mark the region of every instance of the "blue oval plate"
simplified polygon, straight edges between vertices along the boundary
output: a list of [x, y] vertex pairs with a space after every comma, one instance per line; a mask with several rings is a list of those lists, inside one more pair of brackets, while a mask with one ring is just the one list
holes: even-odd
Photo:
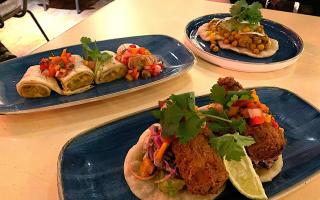
[[295, 32], [280, 24], [264, 18], [261, 23], [264, 27], [266, 34], [270, 37], [277, 40], [279, 44], [279, 49], [273, 56], [266, 58], [255, 58], [240, 54], [230, 50], [221, 49], [215, 53], [210, 48], [210, 42], [203, 41], [197, 33], [198, 28], [203, 24], [208, 22], [214, 18], [222, 18], [229, 17], [229, 14], [212, 14], [197, 18], [188, 23], [186, 27], [186, 37], [185, 44], [197, 55], [210, 62], [229, 69], [248, 72], [266, 72], [281, 69], [296, 62], [303, 50], [303, 41]]
[[[58, 162], [58, 183], [60, 199], [67, 200], [96, 200], [117, 199], [122, 200], [137, 199], [131, 192], [124, 178], [123, 171], [124, 160], [128, 150], [136, 143], [141, 133], [151, 125], [157, 121], [148, 110], [113, 122], [102, 126], [80, 135], [70, 140], [61, 150]], [[256, 90], [262, 101], [267, 104], [279, 123], [285, 130], [285, 134], [287, 141], [285, 149], [283, 153], [284, 165], [280, 174], [271, 182], [263, 184], [268, 197], [273, 197], [288, 189], [293, 189], [298, 183], [316, 173], [320, 168], [320, 112], [299, 97], [289, 91], [278, 88], [263, 87]], [[229, 182], [226, 189], [217, 199], [245, 199]], [[208, 104], [209, 100], [208, 96], [196, 98], [198, 106]]]
[[[145, 80], [141, 79], [131, 82], [121, 79], [108, 83], [96, 85], [94, 88], [82, 93], [70, 96], [62, 96], [53, 92], [50, 97], [33, 99], [27, 99], [19, 96], [16, 90], [16, 85], [22, 77], [29, 66], [38, 64], [41, 58], [48, 57], [52, 53], [56, 55], [60, 54], [63, 48], [53, 50], [11, 60], [0, 64], [0, 114], [14, 114], [40, 111], [47, 110], [69, 106], [105, 99], [118, 95], [134, 91], [166, 81], [177, 76], [191, 68], [194, 62], [194, 56], [184, 45], [175, 39], [164, 35], [147, 35], [145, 36], [140, 36], [100, 41], [97, 44], [100, 50], [107, 50], [116, 51], [119, 45], [126, 43], [134, 43], [147, 48], [164, 62], [165, 67], [163, 71], [159, 76], [150, 78]], [[64, 47], [74, 54], [82, 55], [83, 54], [81, 45], [76, 45], [74, 46]]]

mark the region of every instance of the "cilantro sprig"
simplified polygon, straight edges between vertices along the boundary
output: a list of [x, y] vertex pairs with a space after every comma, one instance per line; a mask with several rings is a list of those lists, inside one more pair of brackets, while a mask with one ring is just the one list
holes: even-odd
[[106, 52], [101, 53], [99, 49], [98, 48], [96, 42], [93, 42], [90, 38], [86, 37], [82, 37], [80, 41], [81, 41], [82, 47], [84, 52], [84, 56], [86, 60], [90, 60], [95, 61], [104, 62], [113, 57], [112, 56]]
[[[251, 137], [239, 135], [244, 132], [246, 127], [246, 121], [242, 118], [229, 118], [225, 111], [217, 111], [216, 109], [210, 108], [207, 110], [202, 110], [196, 109], [195, 98], [195, 94], [191, 92], [178, 95], [171, 95], [168, 100], [165, 101], [166, 105], [162, 110], [153, 111], [153, 115], [160, 120], [160, 123], [162, 127], [162, 135], [165, 137], [174, 137], [178, 138], [180, 143], [186, 143], [195, 137], [206, 124], [213, 133], [225, 134], [219, 137], [213, 135], [210, 141], [211, 146], [217, 150], [220, 156], [226, 156], [226, 160], [240, 160], [241, 156], [243, 156], [242, 147], [251, 145], [256, 141]], [[220, 103], [225, 108], [233, 102], [239, 99], [243, 99], [251, 98], [250, 91], [245, 90], [239, 91], [226, 91], [223, 87], [216, 84], [212, 88], [210, 98], [216, 103]]]
[[231, 107], [234, 102], [240, 99], [241, 100], [250, 99], [252, 98], [249, 90], [231, 91], [226, 91], [223, 86], [221, 86], [217, 84], [213, 85], [210, 91], [211, 92], [209, 97], [210, 97], [211, 100], [216, 103], [219, 103], [225, 107]]
[[234, 133], [236, 134], [226, 134], [222, 136], [219, 137], [213, 136], [210, 138], [210, 145], [217, 150], [218, 154], [222, 157], [224, 157], [224, 155], [227, 160], [233, 160], [240, 161], [241, 157], [244, 156], [242, 149], [245, 146], [249, 146], [255, 143], [255, 139], [250, 136], [243, 136], [238, 133]]
[[262, 19], [262, 15], [260, 10], [262, 7], [262, 6], [259, 2], [255, 2], [250, 5], [249, 6], [245, 0], [239, 0], [230, 8], [230, 12], [233, 19], [237, 20], [238, 22], [247, 21], [252, 25], [258, 24], [261, 20]]
[[185, 143], [196, 136], [199, 132], [204, 122], [204, 118], [198, 115], [197, 111], [195, 109], [195, 96], [193, 92], [189, 93], [178, 95], [171, 95], [169, 99], [166, 102], [166, 108], [159, 111], [153, 111], [154, 116], [160, 119], [160, 123], [162, 126], [162, 134], [165, 136], [174, 136], [178, 137], [181, 143]]

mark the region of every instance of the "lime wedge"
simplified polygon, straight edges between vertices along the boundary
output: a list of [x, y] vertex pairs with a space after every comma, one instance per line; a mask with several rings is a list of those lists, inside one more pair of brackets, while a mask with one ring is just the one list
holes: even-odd
[[243, 147], [243, 151], [245, 155], [245, 156], [241, 157], [241, 161], [235, 161], [233, 160], [229, 161], [224, 158], [224, 162], [226, 169], [227, 170], [229, 174], [229, 178], [234, 186], [235, 186], [237, 190], [245, 196], [251, 199], [269, 199], [266, 195], [263, 187], [259, 177], [255, 171], [253, 167], [252, 163], [244, 148]]

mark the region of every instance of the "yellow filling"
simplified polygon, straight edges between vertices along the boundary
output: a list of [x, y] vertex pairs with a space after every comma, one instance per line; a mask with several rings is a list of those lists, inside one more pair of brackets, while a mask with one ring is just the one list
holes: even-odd
[[37, 85], [38, 86], [28, 85], [24, 85], [23, 87], [22, 85], [21, 94], [22, 96], [27, 98], [40, 97], [46, 97], [50, 95], [50, 90], [48, 90], [45, 86], [41, 86]]
[[110, 82], [117, 79], [122, 78], [127, 73], [127, 69], [123, 67], [119, 68], [117, 68], [113, 70], [111, 70], [107, 73], [103, 73], [101, 76], [100, 80], [103, 82]]
[[70, 80], [66, 86], [68, 90], [74, 91], [75, 90], [91, 84], [93, 81], [93, 77], [88, 74], [82, 74], [80, 75], [75, 77]]

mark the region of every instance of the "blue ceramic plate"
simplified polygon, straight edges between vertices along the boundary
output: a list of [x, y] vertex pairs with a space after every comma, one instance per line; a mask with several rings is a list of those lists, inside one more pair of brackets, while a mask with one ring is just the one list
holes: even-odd
[[[126, 43], [134, 43], [147, 48], [164, 62], [165, 67], [163, 71], [159, 76], [146, 79], [140, 79], [136, 81], [130, 82], [123, 79], [114, 81], [109, 83], [101, 84], [97, 85], [92, 89], [83, 93], [70, 96], [62, 96], [53, 92], [50, 97], [33, 99], [27, 99], [19, 96], [16, 90], [16, 85], [22, 77], [29, 66], [38, 64], [41, 58], [47, 57], [52, 53], [59, 55], [63, 48], [53, 50], [24, 57], [8, 61], [0, 64], [0, 114], [21, 113], [40, 111], [80, 104], [108, 98], [140, 89], [166, 81], [177, 76], [191, 68], [194, 62], [194, 56], [184, 45], [175, 39], [164, 35], [148, 35], [144, 36], [139, 36], [101, 41], [97, 42], [98, 46], [100, 50], [107, 50], [116, 51], [119, 45]], [[74, 54], [83, 55], [82, 48], [79, 44], [74, 46], [64, 47]]]
[[[123, 164], [127, 152], [137, 141], [141, 133], [151, 125], [157, 121], [150, 113], [151, 109], [105, 125], [75, 137], [68, 142], [61, 151], [58, 163], [58, 183], [60, 198], [66, 200], [101, 200], [112, 199], [127, 200], [136, 198], [131, 192], [124, 178], [123, 171]], [[277, 88], [268, 88], [258, 88], [257, 92], [263, 102], [267, 104], [279, 123], [285, 130], [285, 135], [287, 140], [287, 144], [283, 153], [284, 166], [281, 172], [272, 182], [264, 184], [266, 194], [271, 197], [290, 188], [320, 170], [320, 112], [306, 102], [289, 91]], [[246, 199], [229, 183], [224, 192], [220, 195], [218, 199]], [[206, 96], [196, 98], [197, 105], [206, 105], [210, 99]]]
[[198, 28], [203, 24], [208, 22], [214, 18], [222, 18], [229, 17], [229, 14], [212, 14], [197, 18], [190, 22], [186, 27], [186, 45], [197, 55], [210, 62], [226, 68], [240, 71], [253, 72], [262, 72], [271, 71], [283, 68], [295, 62], [299, 57], [303, 50], [303, 41], [295, 32], [280, 24], [264, 18], [261, 23], [264, 27], [266, 33], [269, 37], [277, 40], [279, 44], [279, 49], [273, 56], [266, 58], [255, 58], [240, 54], [230, 50], [221, 49], [215, 53], [210, 48], [210, 42], [203, 41], [197, 33]]

